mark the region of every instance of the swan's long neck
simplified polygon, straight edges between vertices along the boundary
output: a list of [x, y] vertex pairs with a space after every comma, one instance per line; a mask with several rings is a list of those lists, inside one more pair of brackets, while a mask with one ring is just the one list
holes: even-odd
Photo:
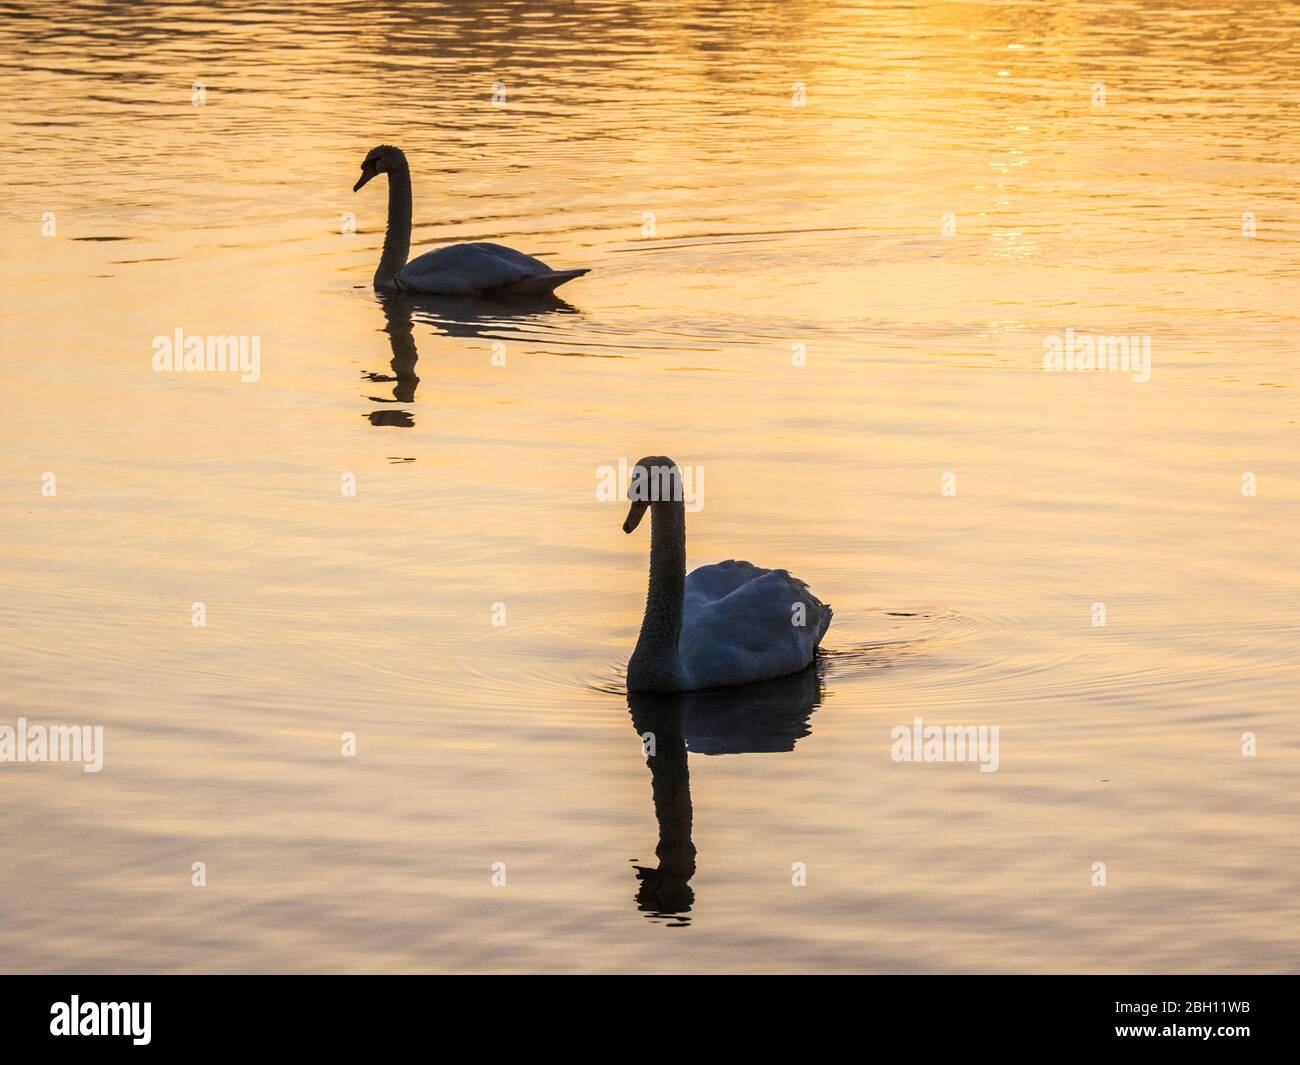
[[406, 264], [409, 256], [412, 220], [412, 190], [409, 168], [405, 164], [388, 173], [389, 200], [387, 229], [380, 261], [373, 281], [375, 288], [395, 288], [398, 273]]
[[678, 644], [682, 628], [686, 559], [685, 508], [681, 502], [656, 502], [651, 505], [651, 543], [649, 584], [645, 612], [638, 641], [629, 665], [629, 684], [635, 687], [673, 690], [675, 681], [681, 680]]

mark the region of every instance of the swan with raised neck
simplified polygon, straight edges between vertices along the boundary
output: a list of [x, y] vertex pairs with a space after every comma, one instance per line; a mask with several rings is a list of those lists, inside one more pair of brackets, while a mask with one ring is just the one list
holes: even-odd
[[587, 273], [587, 269], [554, 270], [542, 261], [502, 245], [485, 242], [464, 243], [437, 249], [409, 261], [413, 212], [410, 168], [404, 151], [392, 145], [378, 145], [365, 156], [354, 193], [380, 174], [388, 175], [389, 184], [387, 227], [381, 257], [372, 282], [377, 289], [465, 296], [539, 294], [550, 293], [561, 284]]
[[650, 571], [645, 611], [637, 643], [627, 667], [628, 692], [683, 692], [750, 684], [798, 673], [810, 666], [833, 615], [830, 607], [812, 594], [805, 583], [782, 569], [771, 570], [733, 559], [686, 572], [685, 502], [680, 471], [672, 460], [661, 455], [641, 459], [633, 469], [628, 495], [632, 505], [622, 528], [633, 533], [648, 509], [651, 515]]

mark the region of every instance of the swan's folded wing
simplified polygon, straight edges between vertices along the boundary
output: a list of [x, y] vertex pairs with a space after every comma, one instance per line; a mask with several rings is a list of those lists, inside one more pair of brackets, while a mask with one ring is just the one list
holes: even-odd
[[504, 246], [485, 242], [476, 242], [450, 246], [426, 253], [410, 261], [398, 274], [399, 285], [418, 291], [468, 295], [495, 290], [538, 275], [550, 273], [550, 268], [542, 261]]

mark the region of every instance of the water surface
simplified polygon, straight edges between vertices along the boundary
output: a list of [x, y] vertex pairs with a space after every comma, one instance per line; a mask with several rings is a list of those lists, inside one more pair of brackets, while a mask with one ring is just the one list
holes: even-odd
[[[1137, 3], [303, 4], [18, 5], [0, 26], [4, 205], [0, 720], [104, 725], [105, 766], [0, 765], [0, 947], [15, 971], [1176, 971], [1300, 969], [1297, 362], [1297, 24], [1286, 5], [1238, 0], [1186, 12]], [[817, 670], [770, 690], [630, 703], [620, 684], [644, 603], [647, 537], [621, 533], [622, 508], [596, 500], [600, 467], [657, 453], [705, 470], [703, 508], [687, 517], [691, 565], [735, 557], [796, 572], [837, 611]], [[487, 238], [590, 273], [549, 307], [377, 298], [369, 286], [384, 228], [383, 180], [351, 193], [364, 152], [382, 141], [402, 145], [414, 171], [416, 248]], [[1000, 728], [1000, 766], [894, 763], [890, 729], [916, 720]], [[260, 338], [260, 378], [153, 372], [151, 340], [176, 331]], [[1065, 332], [1151, 336], [1152, 376], [1042, 372], [1044, 338]]]

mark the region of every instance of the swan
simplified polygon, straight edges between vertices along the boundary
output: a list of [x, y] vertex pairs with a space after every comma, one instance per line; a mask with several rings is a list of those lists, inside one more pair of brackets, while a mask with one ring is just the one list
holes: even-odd
[[392, 145], [380, 145], [368, 153], [361, 166], [361, 176], [354, 186], [355, 193], [381, 172], [389, 176], [388, 222], [382, 253], [373, 281], [375, 289], [396, 289], [402, 291], [475, 296], [550, 292], [563, 283], [588, 273], [589, 269], [553, 270], [540, 260], [504, 246], [485, 242], [458, 244], [428, 252], [408, 262], [412, 219], [412, 189], [408, 163], [404, 153]]
[[685, 508], [679, 468], [669, 457], [643, 457], [633, 469], [628, 494], [632, 504], [622, 529], [631, 534], [649, 509], [651, 516], [650, 576], [644, 618], [627, 673], [628, 691], [684, 692], [746, 684], [798, 673], [810, 664], [832, 618], [831, 608], [812, 595], [805, 583], [783, 570], [762, 569], [746, 561], [730, 560], [686, 572]]

